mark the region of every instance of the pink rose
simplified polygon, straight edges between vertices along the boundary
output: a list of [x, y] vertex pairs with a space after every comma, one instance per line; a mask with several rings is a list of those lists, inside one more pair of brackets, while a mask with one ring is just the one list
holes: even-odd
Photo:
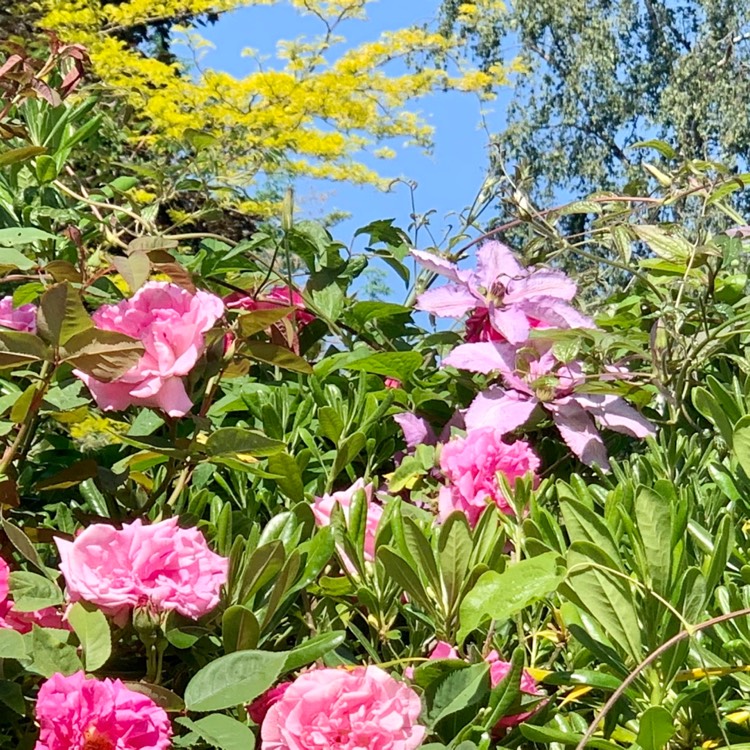
[[192, 370], [204, 349], [204, 335], [225, 312], [221, 298], [201, 290], [194, 294], [174, 284], [163, 282], [149, 282], [139, 289], [132, 297], [114, 305], [101, 306], [92, 316], [95, 325], [100, 329], [120, 332], [139, 340], [146, 350], [138, 363], [120, 377], [109, 383], [102, 382], [78, 370], [73, 372], [86, 383], [100, 408], [106, 411], [126, 409], [130, 404], [159, 408], [172, 417], [184, 416], [192, 407], [182, 379]]
[[372, 483], [366, 485], [361, 477], [349, 489], [315, 498], [312, 509], [317, 525], [322, 526], [330, 525], [332, 512], [336, 503], [338, 502], [348, 523], [351, 504], [355, 493], [359, 490], [364, 490], [366, 497], [367, 511], [364, 546], [364, 559], [369, 562], [373, 562], [375, 558], [375, 541], [376, 533], [383, 511], [383, 507], [373, 501], [374, 488]]
[[462, 510], [473, 527], [489, 502], [494, 502], [502, 512], [510, 515], [512, 510], [496, 476], [498, 472], [504, 474], [512, 488], [516, 480], [530, 473], [534, 475], [541, 462], [527, 442], [517, 441], [511, 444], [505, 443], [500, 432], [488, 427], [468, 431], [465, 437], [454, 438], [442, 446], [440, 457], [440, 468], [448, 484], [440, 490], [439, 503], [439, 517], [443, 521], [455, 510]]
[[69, 629], [68, 624], [64, 621], [62, 612], [56, 607], [46, 607], [36, 611], [22, 612], [15, 610], [13, 602], [8, 598], [9, 592], [9, 581], [10, 569], [4, 559], [0, 558], [0, 629], [12, 629], [23, 634], [31, 631], [34, 623], [42, 627], [61, 629]]
[[12, 296], [6, 296], [0, 299], [0, 326], [21, 332], [36, 333], [36, 317], [37, 309], [35, 305], [31, 304], [26, 304], [14, 307]]
[[283, 682], [269, 689], [251, 703], [247, 708], [248, 715], [256, 724], [261, 725], [270, 708], [283, 697], [287, 690], [293, 683], [291, 682]]
[[243, 294], [235, 291], [223, 299], [227, 309], [236, 309], [248, 311], [270, 309], [292, 306], [296, 308], [294, 315], [297, 326], [300, 330], [315, 320], [315, 316], [306, 310], [303, 297], [295, 290], [290, 291], [287, 286], [277, 286], [255, 299], [251, 293]]
[[147, 605], [157, 612], [174, 610], [195, 620], [215, 608], [219, 601], [221, 587], [227, 582], [228, 560], [209, 550], [203, 535], [195, 528], [184, 529], [177, 526], [177, 519], [172, 518], [145, 526], [139, 519], [118, 529], [105, 524], [92, 524], [72, 541], [55, 538], [61, 557], [60, 567], [66, 582], [67, 597], [72, 602], [83, 600], [96, 604], [101, 610], [123, 624], [129, 610], [134, 607]]
[[36, 717], [41, 731], [34, 750], [165, 750], [170, 747], [171, 727], [166, 712], [147, 696], [129, 689], [119, 680], [87, 679], [84, 672], [80, 671], [68, 677], [58, 673], [45, 682], [39, 690], [36, 707]]
[[331, 750], [360, 750], [364, 748], [382, 750], [412, 750], [420, 746], [426, 733], [426, 728], [418, 723], [421, 707], [420, 697], [408, 686], [395, 680], [379, 667], [369, 666], [350, 669], [315, 669], [301, 675], [286, 691], [283, 697], [270, 708], [261, 726], [262, 750], [308, 750], [312, 748]]

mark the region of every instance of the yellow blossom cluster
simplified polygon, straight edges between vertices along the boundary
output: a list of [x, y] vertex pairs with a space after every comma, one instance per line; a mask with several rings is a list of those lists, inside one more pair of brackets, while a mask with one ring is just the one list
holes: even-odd
[[[280, 0], [126, 0], [112, 4], [97, 0], [40, 0], [45, 12], [42, 25], [67, 41], [82, 43], [88, 48], [96, 77], [125, 100], [148, 125], [148, 137], [153, 148], [185, 142], [185, 132], [198, 130], [212, 136], [212, 145], [227, 171], [224, 183], [248, 186], [257, 174], [287, 173], [385, 186], [389, 182], [361, 162], [365, 152], [379, 158], [393, 158], [392, 138], [429, 148], [433, 129], [409, 107], [415, 100], [438, 90], [458, 90], [487, 96], [495, 86], [505, 84], [516, 63], [482, 72], [470, 67], [461, 41], [421, 27], [403, 28], [350, 48], [339, 32], [343, 22], [364, 18], [368, 0], [291, 0], [291, 5], [302, 14], [314, 16], [321, 25], [321, 35], [279, 42], [274, 60], [258, 60], [246, 77], [239, 78], [216, 69], [195, 70], [184, 63], [172, 63], [148, 56], [143, 50], [123, 42], [121, 31], [166, 19], [188, 19], [198, 14], [231, 12], [241, 6], [274, 5]], [[489, 0], [462, 5], [462, 15], [468, 22]]]

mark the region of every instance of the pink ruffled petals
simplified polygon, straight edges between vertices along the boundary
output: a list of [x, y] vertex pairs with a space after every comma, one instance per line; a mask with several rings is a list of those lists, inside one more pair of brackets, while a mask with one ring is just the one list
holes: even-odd
[[166, 712], [147, 696], [128, 689], [120, 680], [86, 678], [83, 671], [66, 677], [58, 673], [51, 676], [40, 688], [36, 705], [36, 717], [41, 731], [34, 750], [167, 750], [171, 744], [172, 728]]
[[97, 605], [103, 612], [122, 624], [133, 607], [147, 604], [157, 612], [176, 611], [189, 618], [197, 619], [215, 608], [219, 602], [221, 587], [226, 583], [229, 561], [209, 549], [201, 532], [194, 528], [181, 529], [174, 518], [145, 526], [139, 519], [118, 529], [105, 524], [92, 524], [72, 541], [55, 539], [61, 558], [60, 567], [66, 582], [66, 591], [69, 602], [84, 600]]

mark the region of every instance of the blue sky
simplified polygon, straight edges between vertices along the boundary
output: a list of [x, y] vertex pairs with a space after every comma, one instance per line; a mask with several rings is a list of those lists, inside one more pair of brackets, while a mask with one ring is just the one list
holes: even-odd
[[[417, 182], [415, 196], [417, 213], [435, 210], [430, 219], [432, 229], [439, 237], [451, 225], [456, 225], [456, 217], [449, 216], [472, 202], [483, 181], [486, 162], [487, 133], [480, 129], [480, 106], [493, 111], [485, 118], [493, 131], [501, 129], [510, 89], [504, 89], [496, 101], [480, 104], [476, 95], [439, 92], [412, 105], [435, 129], [435, 147], [432, 154], [426, 155], [418, 148], [400, 148], [401, 144], [392, 144], [398, 151], [397, 157], [391, 161], [372, 160], [371, 164], [388, 176], [401, 177]], [[263, 54], [274, 55], [277, 40], [320, 33], [320, 21], [301, 15], [285, 3], [267, 7], [249, 7], [222, 16], [218, 23], [202, 30], [202, 35], [216, 46], [203, 57], [202, 66], [224, 70], [239, 77], [253, 70], [255, 64], [252, 58], [241, 56], [241, 51], [249, 46]], [[300, 211], [310, 217], [318, 217], [334, 210], [344, 210], [353, 216], [334, 228], [335, 237], [348, 243], [355, 229], [376, 219], [395, 218], [398, 225], [407, 228], [411, 211], [410, 193], [406, 185], [397, 185], [390, 194], [371, 187], [360, 187], [342, 183], [305, 181], [297, 185], [297, 202]], [[350, 45], [377, 37], [382, 31], [400, 28], [433, 19], [440, 0], [381, 0], [368, 5], [368, 21], [349, 21], [340, 28]], [[428, 243], [428, 238], [423, 235], [419, 244]]]

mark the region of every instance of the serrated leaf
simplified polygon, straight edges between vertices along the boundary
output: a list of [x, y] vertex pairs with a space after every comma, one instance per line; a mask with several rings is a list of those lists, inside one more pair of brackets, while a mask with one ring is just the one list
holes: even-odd
[[46, 359], [50, 354], [44, 342], [38, 337], [30, 333], [0, 330], [0, 368], [15, 367], [21, 365], [26, 365]]
[[252, 359], [276, 366], [280, 368], [302, 373], [311, 375], [313, 371], [311, 365], [305, 360], [287, 348], [268, 342], [252, 341], [248, 341], [243, 344], [243, 352]]
[[243, 336], [251, 336], [262, 332], [266, 330], [276, 323], [282, 320], [293, 313], [297, 309], [291, 305], [286, 307], [274, 307], [270, 309], [261, 309], [243, 313], [238, 319], [240, 331]]
[[79, 293], [69, 282], [62, 282], [51, 287], [42, 295], [37, 315], [37, 326], [40, 336], [53, 345], [64, 345], [74, 336], [94, 326], [91, 319], [83, 306]]
[[145, 351], [143, 344], [139, 341], [119, 332], [104, 330], [92, 327], [78, 333], [69, 338], [61, 351], [62, 361], [67, 362], [77, 369], [103, 382], [110, 382], [120, 377], [138, 363]]
[[13, 597], [14, 609], [20, 612], [31, 612], [61, 604], [63, 600], [62, 592], [56, 584], [48, 578], [28, 571], [14, 571], [9, 574], [9, 590]]
[[185, 690], [185, 706], [190, 711], [205, 712], [219, 710], [240, 704], [247, 704], [273, 685], [284, 667], [288, 654], [284, 652], [273, 652], [245, 650], [219, 657], [198, 671], [189, 682]]
[[131, 292], [137, 291], [148, 279], [151, 272], [151, 261], [145, 251], [141, 250], [136, 250], [131, 252], [128, 256], [111, 256], [112, 263], [118, 272], [126, 282]]

